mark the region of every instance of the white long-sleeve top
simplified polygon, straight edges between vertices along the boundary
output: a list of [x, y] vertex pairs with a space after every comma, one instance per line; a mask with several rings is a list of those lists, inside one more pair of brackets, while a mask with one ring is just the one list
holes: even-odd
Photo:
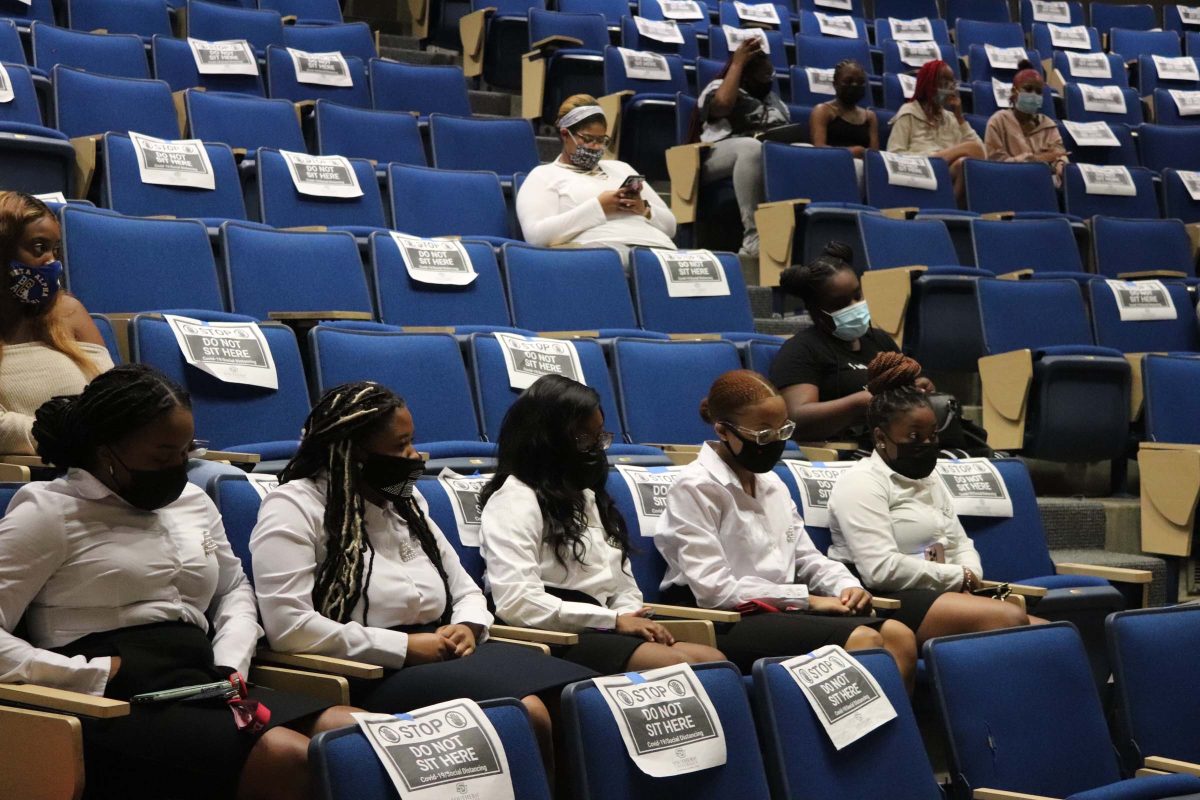
[[[979, 555], [954, 512], [951, 497], [935, 474], [916, 481], [897, 473], [874, 451], [871, 457], [860, 461], [842, 475], [831, 493], [829, 504], [831, 538], [830, 557], [854, 564], [867, 587], [873, 590], [890, 591], [920, 589], [961, 590], [964, 566], [982, 579], [983, 573]], [[924, 551], [935, 543], [944, 547], [945, 563], [925, 560]]]
[[648, 183], [644, 183], [641, 195], [650, 207], [650, 218], [622, 212], [607, 217], [597, 197], [604, 191], [619, 189], [626, 176], [638, 174], [630, 164], [614, 160], [602, 160], [597, 168], [587, 174], [558, 160], [532, 169], [517, 195], [516, 208], [524, 239], [530, 244], [543, 247], [565, 244], [635, 246], [676, 249], [673, 239], [677, 223], [672, 212]]
[[[326, 557], [328, 538], [324, 528], [326, 485], [325, 480], [299, 479], [282, 485], [266, 494], [250, 542], [256, 591], [264, 626], [272, 647], [283, 652], [298, 652], [365, 661], [396, 670], [404, 666], [409, 635], [389, 628], [438, 621], [446, 605], [445, 589], [435, 567], [398, 513], [391, 506], [385, 508], [365, 502], [364, 525], [375, 557], [364, 554], [371, 578], [347, 622], [341, 623], [324, 616], [315, 608], [312, 596], [317, 570]], [[452, 546], [430, 517], [425, 499], [416, 491], [414, 496], [434, 535], [448, 579], [452, 605], [451, 624], [471, 623], [483, 626], [482, 643], [493, 620], [482, 591], [463, 568]], [[369, 604], [369, 619], [364, 619], [364, 596]]]
[[[211, 633], [214, 663], [247, 673], [250, 660], [262, 631], [258, 624], [253, 592], [226, 538], [219, 512], [205, 493], [189, 483], [177, 501], [152, 513], [129, 505], [88, 472], [73, 468], [64, 479], [27, 484], [17, 492], [0, 524], [0, 682], [28, 683], [100, 695], [107, 684], [111, 658], [66, 657], [46, 649], [66, 645], [88, 634], [159, 622], [184, 621]], [[11, 634], [23, 616], [27, 624], [28, 642]]]
[[705, 443], [695, 461], [685, 467], [670, 490], [653, 540], [669, 566], [662, 582], [663, 590], [672, 585], [690, 586], [700, 607], [730, 609], [749, 599], [774, 597], [793, 598], [806, 607], [810, 590], [822, 595], [837, 596], [846, 588], [860, 588], [860, 584], [843, 565], [824, 556], [811, 541], [786, 486], [773, 471], [755, 476], [755, 496], [747, 495], [736, 473], [715, 451], [712, 443]]
[[[500, 620], [518, 626], [570, 632], [592, 629], [609, 630], [615, 628], [617, 616], [643, 607], [643, 597], [620, 549], [607, 541], [591, 488], [584, 490], [588, 527], [584, 530], [582, 559], [575, 560], [567, 548], [565, 564], [557, 560], [554, 548], [543, 538], [543, 517], [534, 490], [514, 476], [509, 476], [503, 486], [490, 497], [481, 516], [480, 539], [487, 566], [487, 582]], [[596, 599], [601, 605], [563, 600], [545, 591], [547, 586], [578, 591]]]

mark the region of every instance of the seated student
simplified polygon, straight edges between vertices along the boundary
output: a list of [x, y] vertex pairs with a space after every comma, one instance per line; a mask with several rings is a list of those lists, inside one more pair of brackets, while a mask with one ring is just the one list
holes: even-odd
[[[854, 255], [847, 244], [830, 241], [823, 254], [808, 265], [788, 267], [781, 276], [780, 285], [787, 292], [802, 298], [814, 325], [792, 336], [781, 348], [770, 368], [770, 379], [786, 401], [789, 418], [796, 424], [794, 436], [798, 441], [853, 440], [868, 449], [874, 448], [864, 421], [872, 395], [866, 388], [868, 363], [880, 352], [898, 352], [898, 347], [887, 333], [871, 326], [870, 314], [861, 290], [860, 281], [849, 262]], [[921, 376], [916, 384], [924, 391], [934, 392], [933, 383]]]
[[61, 230], [55, 215], [43, 202], [21, 191], [0, 192], [0, 264], [4, 265], [0, 291], [0, 454], [34, 454], [32, 431], [35, 410], [53, 396], [79, 394], [90, 379], [114, 365], [97, 328], [80, 301], [60, 288], [61, 268]]
[[[218, 511], [205, 493], [186, 481], [186, 459], [193, 437], [193, 420], [187, 393], [147, 366], [119, 366], [95, 378], [78, 397], [55, 397], [38, 409], [33, 430], [39, 456], [68, 473], [55, 481], [29, 483], [16, 493], [0, 526], [0, 682], [29, 683], [125, 700], [137, 694], [225, 680], [235, 673], [246, 675], [261, 633], [252, 590], [226, 538]], [[309, 735], [353, 723], [347, 709], [304, 697], [252, 686], [248, 696], [269, 708], [269, 721], [240, 719], [223, 700], [134, 704], [128, 717], [82, 720], [88, 796], [103, 798], [306, 798], [310, 791], [307, 757]], [[26, 640], [13, 634], [20, 622], [26, 627]]]
[[597, 391], [563, 376], [543, 376], [517, 398], [504, 418], [499, 437], [499, 461], [496, 473], [481, 493], [482, 514], [480, 534], [488, 581], [498, 617], [507, 624], [578, 633], [580, 642], [562, 652], [564, 658], [605, 674], [688, 663], [725, 660], [721, 652], [703, 645], [676, 642], [667, 629], [650, 619], [629, 564], [628, 553], [631, 547], [625, 522], [605, 489], [608, 467], [605, 451], [613, 438], [605, 429]]
[[963, 198], [963, 160], [967, 158], [984, 158], [984, 148], [978, 136], [963, 116], [962, 101], [957, 88], [957, 81], [949, 65], [939, 59], [924, 64], [917, 73], [914, 97], [903, 104], [890, 123], [892, 128], [888, 141], [888, 151], [899, 154], [940, 158], [948, 162], [957, 198]]
[[854, 59], [845, 59], [834, 67], [833, 84], [837, 94], [835, 99], [816, 105], [813, 109], [809, 123], [811, 141], [814, 146], [842, 147], [849, 149], [856, 159], [855, 165], [861, 181], [862, 171], [862, 160], [866, 150], [879, 150], [878, 120], [874, 111], [860, 106], [859, 102], [869, 89], [866, 73], [862, 66]]
[[538, 694], [595, 675], [589, 670], [517, 645], [487, 642], [487, 630], [493, 621], [482, 592], [463, 568], [453, 548], [427, 514], [427, 505], [414, 486], [425, 468], [413, 445], [414, 422], [403, 400], [380, 384], [362, 381], [333, 388], [315, 406], [305, 424], [298, 453], [280, 475], [281, 485], [265, 496], [250, 544], [262, 620], [272, 647], [285, 652], [302, 652], [370, 662], [389, 669], [383, 680], [355, 683], [353, 701], [371, 711], [395, 713], [460, 697], [482, 700], [509, 696], [523, 698], [549, 762], [549, 715]]
[[1011, 96], [1012, 108], [997, 110], [988, 121], [984, 142], [987, 158], [994, 161], [1015, 162], [1044, 162], [1053, 172], [1056, 184], [1060, 186], [1062, 174], [1069, 159], [1056, 122], [1042, 114], [1044, 86], [1043, 78], [1028, 60], [1022, 60], [1013, 81]]
[[[912, 632], [898, 622], [871, 617], [871, 595], [843, 565], [822, 555], [810, 540], [785, 484], [773, 471], [792, 429], [783, 399], [763, 377], [746, 369], [721, 374], [700, 406], [700, 416], [713, 427], [718, 439], [703, 444], [698, 459], [684, 468], [670, 490], [653, 540], [669, 566], [661, 586], [669, 602], [674, 594], [683, 604], [749, 612], [727, 632], [718, 633], [717, 646], [747, 674], [760, 657], [804, 654], [831, 643], [852, 650], [884, 647], [891, 652], [911, 690], [916, 660], [916, 647]], [[752, 605], [760, 600], [786, 613], [755, 613]]]
[[867, 416], [874, 442], [874, 454], [846, 470], [833, 489], [829, 502], [832, 543], [828, 556], [848, 564], [859, 575], [864, 585], [879, 596], [900, 599], [902, 604], [895, 617], [915, 631], [918, 644], [938, 636], [1039, 623], [1014, 604], [970, 594], [981, 587], [982, 569], [979, 556], [956, 515], [948, 491], [933, 473], [938, 455], [935, 415], [924, 392], [916, 387], [921, 365], [899, 353], [889, 352], [876, 356], [869, 365], [868, 391], [872, 394]]
[[564, 147], [558, 159], [533, 169], [522, 184], [516, 200], [516, 211], [526, 241], [536, 246], [612, 246], [625, 254], [633, 245], [674, 250], [675, 216], [653, 188], [638, 178], [628, 185], [625, 181], [638, 171], [625, 162], [602, 158], [609, 140], [605, 115], [593, 97], [579, 94], [570, 97], [561, 104], [557, 126]]
[[773, 89], [774, 69], [758, 38], [751, 38], [743, 41], [731, 54], [722, 72], [699, 93], [698, 102], [699, 140], [713, 144], [701, 167], [701, 183], [706, 184], [732, 177], [743, 228], [743, 241], [738, 254], [757, 257], [759, 250], [759, 237], [754, 216], [758, 205], [764, 198], [762, 143], [755, 135], [790, 124], [788, 107]]

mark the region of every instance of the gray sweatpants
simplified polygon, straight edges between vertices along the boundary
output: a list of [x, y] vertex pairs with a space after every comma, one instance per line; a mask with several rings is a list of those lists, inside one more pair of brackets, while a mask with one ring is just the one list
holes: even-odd
[[735, 136], [715, 142], [703, 165], [701, 173], [701, 183], [706, 184], [732, 176], [734, 188], [744, 229], [742, 253], [753, 256], [758, 256], [759, 239], [754, 216], [757, 206], [764, 200], [764, 188], [762, 158], [762, 142], [751, 137]]

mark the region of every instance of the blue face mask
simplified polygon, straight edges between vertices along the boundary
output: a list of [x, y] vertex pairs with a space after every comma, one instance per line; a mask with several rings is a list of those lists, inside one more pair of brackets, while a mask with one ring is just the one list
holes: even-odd
[[1015, 109], [1023, 113], [1031, 115], [1035, 115], [1039, 113], [1042, 107], [1043, 101], [1042, 95], [1032, 92], [1018, 92], [1014, 106]]
[[835, 325], [834, 336], [845, 341], [852, 342], [862, 337], [869, 330], [871, 319], [870, 314], [866, 301], [863, 300], [829, 314]]
[[40, 266], [31, 266], [14, 259], [9, 265], [10, 292], [24, 305], [46, 307], [52, 302], [58, 291], [63, 268], [61, 262], [57, 260]]

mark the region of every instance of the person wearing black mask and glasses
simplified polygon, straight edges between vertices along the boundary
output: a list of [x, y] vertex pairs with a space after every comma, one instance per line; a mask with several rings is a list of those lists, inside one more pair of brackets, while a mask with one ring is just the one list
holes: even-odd
[[499, 618], [507, 624], [578, 633], [579, 643], [563, 650], [562, 657], [606, 674], [688, 663], [725, 660], [720, 652], [704, 645], [676, 642], [664, 627], [650, 619], [627, 557], [632, 547], [625, 522], [605, 489], [608, 469], [605, 451], [611, 443], [596, 390], [559, 375], [542, 376], [514, 402], [504, 418], [499, 437], [499, 464], [494, 476], [481, 492], [482, 514], [480, 532], [489, 585]]
[[427, 513], [427, 504], [415, 486], [425, 466], [414, 446], [414, 421], [402, 398], [376, 382], [358, 382], [335, 387], [316, 404], [304, 426], [299, 451], [280, 475], [281, 485], [266, 495], [251, 539], [255, 584], [264, 626], [273, 649], [358, 660], [385, 667], [385, 678], [352, 684], [353, 701], [373, 712], [396, 713], [465, 696], [477, 701], [501, 697], [521, 697], [542, 746], [544, 761], [551, 767], [550, 716], [538, 693], [555, 692], [568, 683], [595, 675], [590, 671], [517, 645], [486, 641], [492, 619], [482, 592], [462, 566], [454, 550]]
[[667, 602], [743, 612], [743, 620], [717, 635], [717, 646], [748, 675], [758, 657], [804, 654], [826, 645], [838, 645], [850, 650], [885, 647], [893, 656], [909, 687], [915, 673], [916, 647], [912, 632], [899, 623], [871, 617], [871, 596], [848, 569], [825, 556], [812, 544], [784, 482], [773, 470], [793, 429], [782, 396], [761, 376], [747, 369], [725, 373], [715, 381], [700, 408], [701, 417], [714, 428], [718, 440], [704, 444], [696, 461], [685, 467], [670, 490], [653, 540], [669, 565], [661, 587]]
[[867, 416], [874, 447], [871, 457], [859, 461], [839, 478], [828, 501], [832, 542], [828, 555], [849, 565], [876, 595], [899, 599], [902, 604], [895, 617], [914, 630], [919, 645], [933, 637], [1024, 625], [1042, 621], [1028, 616], [1017, 605], [971, 594], [982, 587], [983, 572], [980, 558], [955, 513], [950, 494], [934, 473], [939, 449], [935, 414], [925, 393], [915, 385], [921, 370], [919, 363], [898, 353], [879, 353], [868, 365], [868, 390], [871, 395]]
[[863, 172], [862, 163], [866, 150], [879, 150], [878, 120], [874, 111], [859, 105], [869, 88], [866, 72], [855, 59], [845, 59], [835, 66], [833, 74], [833, 84], [836, 94], [835, 99], [814, 106], [809, 122], [811, 142], [814, 146], [847, 148], [855, 158], [855, 166], [861, 182]]

